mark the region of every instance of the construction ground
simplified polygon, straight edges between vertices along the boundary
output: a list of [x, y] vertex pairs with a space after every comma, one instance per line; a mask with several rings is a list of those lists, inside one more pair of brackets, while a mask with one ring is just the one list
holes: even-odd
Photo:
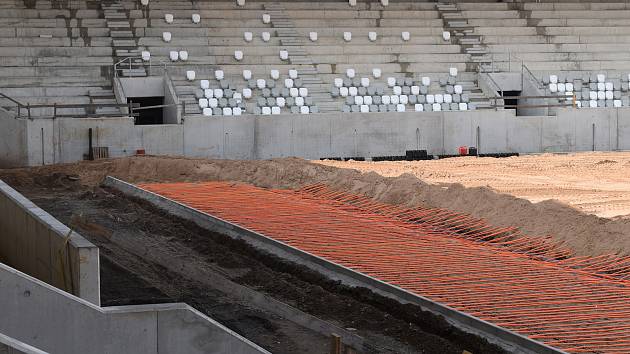
[[[544, 248], [537, 256], [560, 252], [563, 258], [616, 255], [615, 262], [624, 265], [630, 252], [630, 202], [628, 174], [630, 153], [589, 153], [568, 155], [543, 155], [501, 159], [468, 157], [416, 162], [313, 162], [297, 159], [252, 161], [204, 160], [148, 156], [0, 171], [0, 178], [64, 223], [78, 231], [101, 249], [102, 306], [180, 301], [185, 302], [274, 353], [325, 353], [331, 338], [292, 322], [263, 306], [230, 292], [227, 283], [254, 291], [361, 336], [372, 352], [409, 353], [499, 353], [503, 350], [475, 336], [456, 329], [441, 318], [409, 304], [404, 305], [364, 289], [350, 288], [305, 268], [261, 252], [245, 244], [166, 213], [141, 200], [134, 199], [101, 185], [106, 176], [113, 176], [196, 207], [248, 223], [243, 214], [255, 211], [269, 223], [252, 224], [280, 237], [289, 224], [279, 229], [270, 222], [276, 216], [263, 211], [264, 198], [280, 208], [298, 204], [305, 207], [304, 218], [294, 221], [306, 225], [310, 210], [324, 204], [312, 218], [347, 209], [345, 192], [370, 207], [369, 211], [411, 208], [451, 211], [489, 227], [510, 228], [510, 238], [523, 238]], [[606, 268], [598, 287], [589, 288], [599, 264], [594, 264], [586, 278], [567, 277], [573, 295], [580, 289], [593, 290], [580, 296], [584, 303], [608, 297], [607, 307], [622, 323], [601, 328], [596, 338], [555, 338], [557, 328], [538, 328], [534, 337], [547, 341], [546, 330], [554, 336], [549, 342], [576, 352], [591, 348], [581, 346], [580, 339], [596, 346], [614, 330], [627, 328], [627, 310], [615, 306], [628, 300], [627, 289], [605, 294], [609, 282], [616, 287], [627, 282], [627, 273]], [[438, 301], [454, 303], [481, 318], [485, 315], [482, 298], [462, 297], [460, 303], [442, 295], [464, 290], [428, 282], [422, 286]], [[379, 224], [381, 215], [370, 219], [374, 230], [392, 230], [381, 237], [385, 238], [397, 232], [404, 239], [408, 224]], [[221, 195], [242, 197], [238, 206], [221, 204]], [[607, 347], [611, 353], [629, 346], [625, 337]], [[525, 294], [535, 300], [539, 290], [530, 284]], [[287, 234], [283, 242], [308, 242], [307, 235], [294, 240]], [[501, 252], [488, 253], [487, 260], [495, 263]], [[594, 315], [586, 321], [596, 326], [600, 318]], [[541, 312], [550, 324], [557, 319], [548, 314]], [[335, 261], [342, 264], [349, 259], [347, 253]], [[462, 260], [462, 265], [485, 262], [481, 258], [476, 262]], [[525, 324], [504, 321], [508, 324], [526, 328]], [[509, 252], [520, 253], [511, 242], [510, 246]], [[203, 200], [186, 197], [206, 194]], [[547, 308], [550, 303], [540, 302], [539, 309]], [[257, 201], [248, 190], [260, 194]], [[352, 262], [368, 261], [357, 256]], [[377, 270], [382, 277], [393, 275]], [[413, 252], [410, 238], [408, 251]]]

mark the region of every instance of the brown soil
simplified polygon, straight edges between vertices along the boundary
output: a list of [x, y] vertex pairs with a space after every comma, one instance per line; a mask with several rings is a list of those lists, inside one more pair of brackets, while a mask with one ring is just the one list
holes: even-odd
[[[394, 178], [386, 178], [375, 172], [362, 172], [350, 169], [342, 169], [297, 159], [282, 159], [266, 161], [240, 161], [153, 157], [146, 156], [25, 169], [7, 170], [0, 172], [0, 177], [14, 185], [32, 185], [56, 182], [64, 186], [63, 175], [76, 175], [80, 184], [91, 187], [97, 186], [106, 175], [116, 176], [130, 182], [224, 180], [248, 182], [261, 187], [292, 188], [314, 183], [323, 182], [334, 188], [372, 197], [379, 201], [408, 206], [425, 206], [445, 208], [482, 218], [497, 226], [516, 226], [529, 235], [536, 236], [550, 235], [563, 241], [580, 255], [596, 255], [606, 253], [630, 254], [630, 220], [622, 218], [611, 219], [585, 214], [570, 206], [554, 200], [547, 200], [537, 203], [505, 194], [500, 194], [488, 187], [465, 188], [460, 184], [427, 184], [409, 172]], [[592, 160], [594, 166], [576, 169], [579, 175], [588, 175], [588, 169], [611, 165], [618, 166], [629, 164], [619, 159], [625, 158], [630, 160], [630, 154], [614, 154], [610, 153], [599, 159], [597, 154], [577, 154], [575, 160]], [[494, 164], [505, 164], [519, 159], [492, 159], [459, 158], [450, 163], [447, 159], [439, 163], [482, 164], [477, 175], [497, 175]], [[565, 162], [565, 169], [548, 168], [550, 176], [569, 175], [576, 163]], [[595, 184], [606, 173], [604, 169], [596, 174], [592, 174]], [[381, 166], [380, 163], [365, 164], [351, 163], [343, 166]], [[524, 157], [523, 161], [533, 161], [530, 165], [537, 166], [536, 157]], [[434, 162], [416, 162], [416, 166], [427, 166]], [[624, 177], [622, 172], [617, 177], [620, 184]], [[518, 170], [513, 178], [518, 179]], [[619, 161], [614, 164], [606, 161]]]
[[[195, 225], [162, 212], [141, 201], [131, 199], [95, 185], [100, 179], [94, 171], [102, 164], [111, 168], [119, 163], [159, 163], [157, 159], [147, 158], [61, 166], [29, 170], [0, 171], [0, 176], [38, 205], [97, 245], [101, 253], [102, 302], [105, 306], [178, 301], [185, 302], [274, 353], [328, 353], [330, 339], [242, 300], [237, 295], [219, 290], [213, 286], [212, 277], [223, 277], [236, 284], [243, 285], [344, 328], [350, 328], [365, 339], [367, 344], [362, 353], [462, 353], [463, 349], [475, 353], [499, 353], [503, 351], [475, 336], [461, 332], [438, 317], [411, 305], [404, 305], [362, 289], [343, 286], [307, 269], [260, 252], [239, 241], [201, 229]], [[142, 176], [142, 172], [134, 172], [130, 175]], [[197, 162], [184, 160], [184, 164]]]

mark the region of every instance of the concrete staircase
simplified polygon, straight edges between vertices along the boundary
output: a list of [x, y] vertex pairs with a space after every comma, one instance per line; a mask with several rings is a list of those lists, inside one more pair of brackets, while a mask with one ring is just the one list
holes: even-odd
[[265, 10], [271, 17], [272, 26], [276, 29], [276, 34], [280, 39], [280, 43], [289, 53], [289, 60], [291, 64], [311, 66], [304, 68], [300, 68], [298, 71], [304, 85], [308, 90], [316, 105], [322, 113], [327, 112], [339, 112], [341, 106], [334, 101], [329, 91], [329, 86], [322, 81], [319, 73], [312, 59], [305, 48], [304, 36], [299, 34], [296, 30], [293, 22], [287, 14], [282, 4], [275, 2], [264, 5]]
[[[137, 43], [132, 30], [128, 13], [121, 3], [109, 1], [101, 2], [101, 7], [110, 32], [114, 61], [116, 63], [126, 58], [133, 57], [138, 57], [142, 55], [138, 48]], [[143, 77], [148, 76], [142, 60], [138, 58], [132, 59], [124, 65], [118, 74], [124, 77]]]

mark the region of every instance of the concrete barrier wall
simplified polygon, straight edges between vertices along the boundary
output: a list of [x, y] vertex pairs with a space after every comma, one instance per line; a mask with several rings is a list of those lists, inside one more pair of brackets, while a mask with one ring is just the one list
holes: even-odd
[[101, 308], [0, 263], [0, 307], [2, 311], [0, 318], [0, 332], [15, 339], [51, 353], [84, 354], [99, 353], [160, 353], [177, 354], [214, 353], [248, 354], [268, 352], [185, 304], [169, 304], [111, 307]]
[[48, 353], [34, 347], [24, 343], [0, 333], [0, 354], [46, 354]]
[[[292, 156], [315, 159], [326, 157], [364, 157], [404, 155], [406, 150], [425, 149], [431, 154], [457, 154], [459, 146], [479, 146], [479, 153], [497, 153], [506, 152], [529, 153], [586, 151], [595, 150], [630, 149], [630, 108], [608, 109], [567, 109], [557, 109], [557, 116], [516, 116], [512, 110], [455, 112], [428, 112], [345, 114], [338, 113], [307, 115], [188, 117], [180, 125], [134, 126], [132, 118], [72, 119], [40, 120], [26, 121], [27, 159], [19, 151], [1, 159], [0, 163], [25, 160], [21, 165], [37, 165], [81, 160], [88, 150], [88, 129], [93, 128], [95, 146], [109, 146], [111, 157], [130, 156], [138, 149], [145, 149], [147, 154], [164, 155], [181, 155], [200, 158], [263, 159]], [[9, 132], [18, 128], [0, 130], [9, 139], [16, 139]]]
[[96, 305], [100, 305], [99, 266], [99, 257], [98, 248], [78, 234], [74, 232], [0, 180], [0, 262], [7, 264], [44, 282], [82, 298]]
[[27, 134], [26, 127], [27, 123], [26, 120], [15, 119], [13, 115], [1, 108], [0, 109], [0, 168], [5, 168], [21, 166], [27, 164]]

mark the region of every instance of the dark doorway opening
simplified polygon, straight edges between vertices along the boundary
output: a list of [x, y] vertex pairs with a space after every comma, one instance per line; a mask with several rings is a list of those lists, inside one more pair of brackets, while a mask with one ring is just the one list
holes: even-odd
[[517, 97], [521, 95], [521, 91], [503, 91], [503, 97], [504, 101], [505, 109], [511, 109], [516, 110], [516, 115], [518, 115], [518, 110], [517, 106], [519, 101]]
[[[135, 116], [135, 125], [152, 125], [163, 124], [163, 108], [161, 107], [160, 108], [156, 108], [144, 109], [135, 111], [133, 112], [138, 115]], [[127, 99], [128, 103], [132, 103], [133, 107], [146, 107], [164, 105], [164, 96], [160, 97], [128, 97]]]

